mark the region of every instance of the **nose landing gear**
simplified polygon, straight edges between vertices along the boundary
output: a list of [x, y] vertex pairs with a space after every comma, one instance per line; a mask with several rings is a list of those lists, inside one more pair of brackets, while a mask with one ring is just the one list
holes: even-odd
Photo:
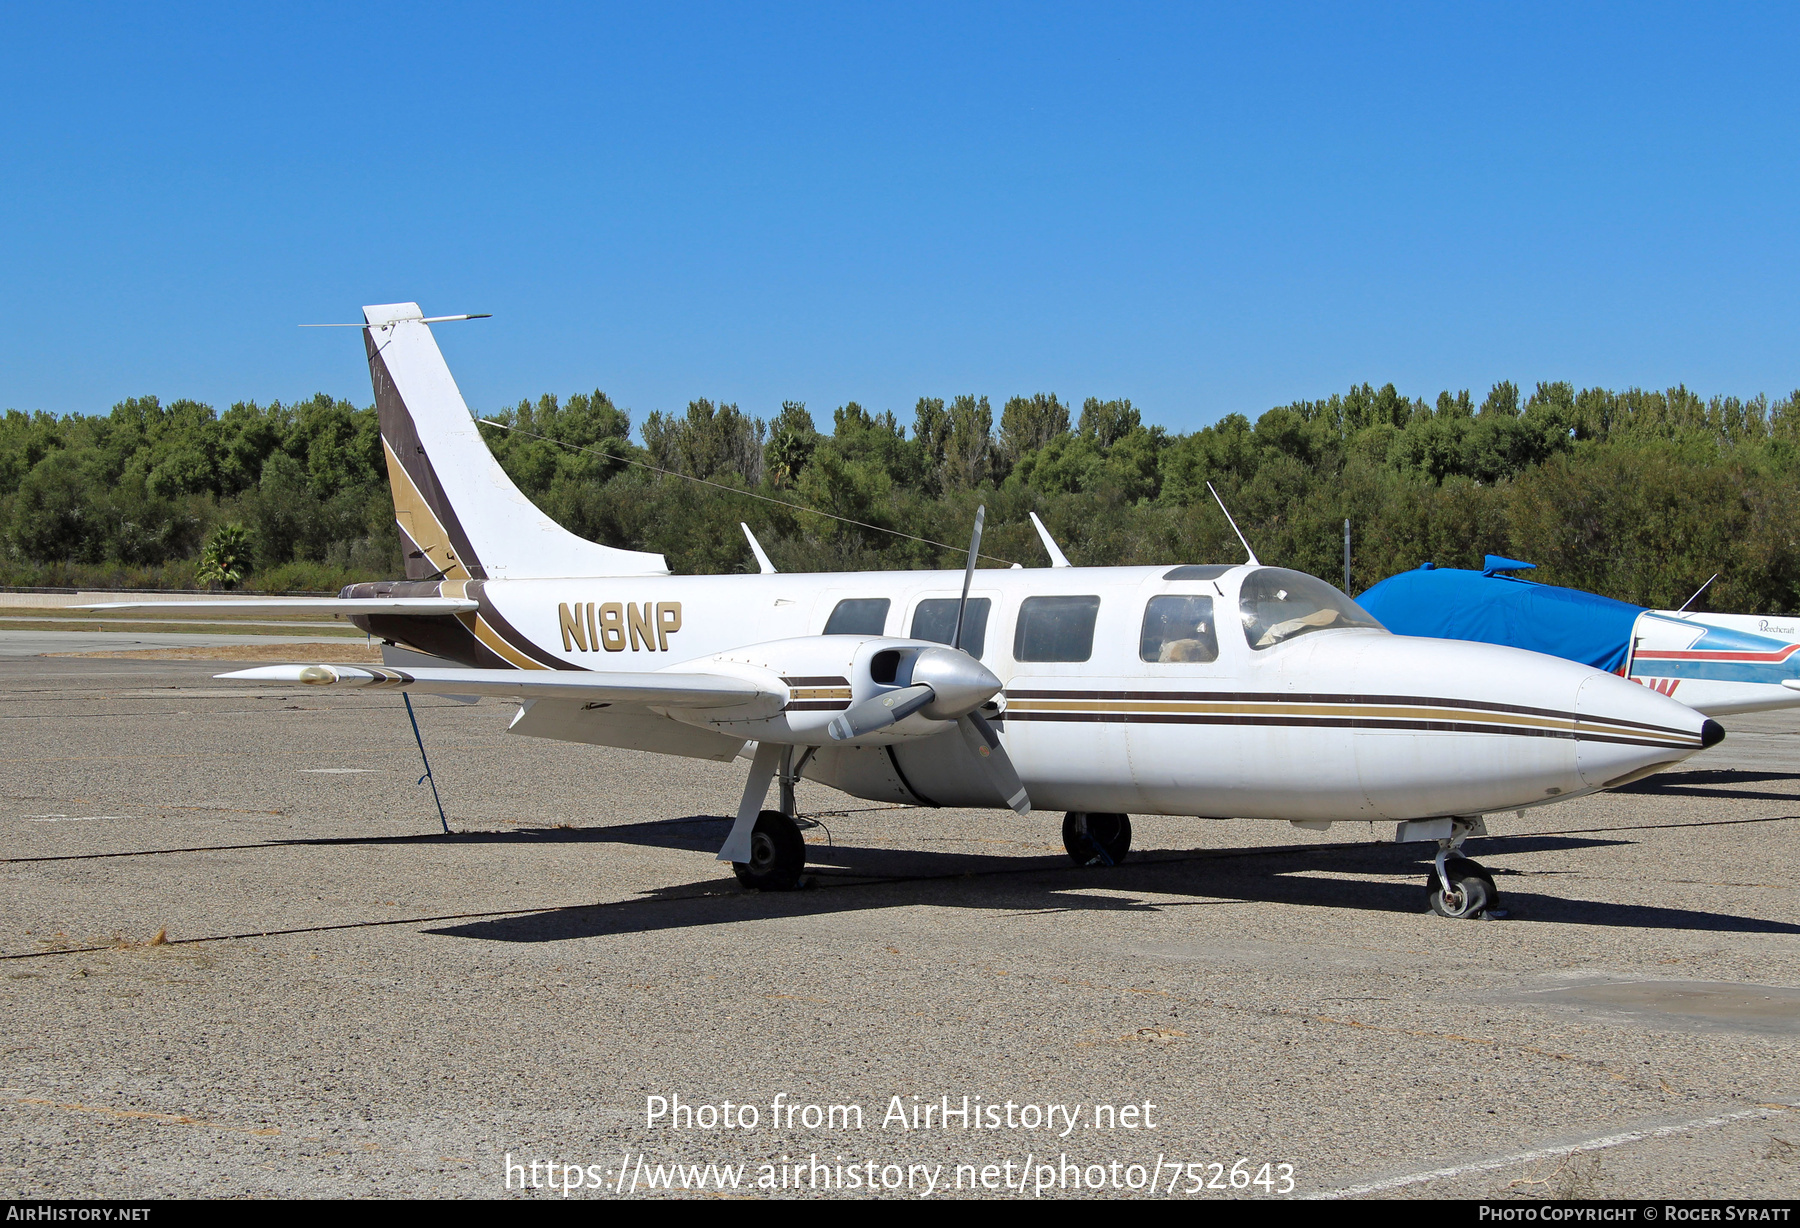
[[1454, 819], [1450, 838], [1438, 840], [1438, 851], [1426, 885], [1430, 910], [1438, 916], [1455, 919], [1478, 919], [1488, 915], [1503, 916], [1498, 908], [1499, 894], [1490, 873], [1478, 863], [1456, 854], [1466, 838], [1482, 821], [1478, 819], [1471, 820]]
[[1132, 832], [1129, 818], [1126, 814], [1106, 813], [1069, 812], [1064, 816], [1063, 837], [1067, 852], [1077, 865], [1112, 866], [1123, 861], [1130, 847]]
[[1498, 893], [1488, 872], [1476, 862], [1465, 858], [1444, 859], [1440, 856], [1434, 873], [1427, 881], [1429, 906], [1432, 912], [1443, 917], [1457, 919], [1477, 919], [1493, 909], [1498, 901]]

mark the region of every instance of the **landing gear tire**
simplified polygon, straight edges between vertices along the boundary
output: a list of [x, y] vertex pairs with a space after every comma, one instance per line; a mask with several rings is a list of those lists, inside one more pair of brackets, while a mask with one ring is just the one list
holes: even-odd
[[1116, 865], [1124, 860], [1130, 848], [1132, 831], [1128, 815], [1115, 813], [1068, 812], [1064, 817], [1063, 837], [1067, 853], [1077, 865]]
[[806, 860], [805, 842], [798, 824], [779, 811], [763, 810], [759, 815], [752, 832], [750, 862], [733, 862], [734, 873], [742, 886], [765, 891], [791, 891], [799, 887]]
[[1478, 919], [1498, 907], [1499, 895], [1490, 874], [1476, 862], [1461, 857], [1446, 861], [1445, 869], [1454, 893], [1446, 897], [1443, 886], [1434, 869], [1427, 877], [1428, 899], [1431, 911], [1437, 915], [1453, 919]]

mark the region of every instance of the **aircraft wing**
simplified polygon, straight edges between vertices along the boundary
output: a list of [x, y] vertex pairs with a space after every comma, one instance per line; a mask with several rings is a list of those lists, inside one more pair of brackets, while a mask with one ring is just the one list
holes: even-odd
[[344, 688], [394, 689], [448, 695], [481, 695], [524, 700], [559, 699], [598, 703], [667, 706], [694, 709], [738, 706], [759, 698], [780, 698], [746, 680], [719, 675], [675, 673], [618, 673], [583, 671], [441, 668], [397, 669], [387, 667], [315, 664], [258, 667], [214, 676], [221, 679], [293, 683]]
[[479, 608], [479, 602], [471, 599], [439, 597], [415, 597], [411, 598], [283, 598], [220, 600], [135, 602], [116, 602], [66, 607], [77, 610], [200, 610], [254, 612], [317, 612], [374, 615], [381, 614], [448, 615], [473, 612]]

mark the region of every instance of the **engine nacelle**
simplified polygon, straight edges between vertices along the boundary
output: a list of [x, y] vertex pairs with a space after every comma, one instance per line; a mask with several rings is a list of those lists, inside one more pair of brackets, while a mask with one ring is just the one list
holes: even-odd
[[939, 726], [945, 731], [937, 735], [881, 745], [842, 742], [822, 748], [808, 763], [802, 775], [859, 798], [900, 804], [991, 809], [1006, 805], [966, 742], [953, 727]]
[[935, 642], [879, 636], [830, 635], [789, 639], [754, 645], [684, 663], [681, 669], [739, 677], [787, 698], [776, 711], [769, 702], [700, 710], [669, 709], [666, 714], [683, 722], [749, 740], [816, 746], [836, 745], [828, 730], [832, 721], [854, 705], [888, 692], [919, 685], [931, 686], [935, 698], [922, 709], [885, 728], [856, 739], [856, 745], [886, 744], [930, 737], [953, 727], [956, 717], [987, 701], [999, 688], [999, 680], [969, 655]]

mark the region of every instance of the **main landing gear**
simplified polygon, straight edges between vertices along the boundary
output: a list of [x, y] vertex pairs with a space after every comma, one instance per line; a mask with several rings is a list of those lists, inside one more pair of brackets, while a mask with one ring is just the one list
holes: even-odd
[[1430, 910], [1438, 916], [1455, 919], [1479, 919], [1485, 916], [1503, 916], [1498, 906], [1500, 897], [1490, 873], [1477, 862], [1459, 855], [1461, 845], [1473, 828], [1473, 824], [1456, 819], [1450, 838], [1437, 840], [1439, 848], [1426, 883]]
[[806, 850], [801, 829], [795, 820], [776, 810], [764, 810], [759, 813], [751, 838], [751, 854], [749, 862], [733, 862], [733, 872], [744, 887], [770, 891], [785, 891], [797, 889], [805, 866]]
[[[781, 810], [760, 810], [750, 836], [748, 861], [732, 863], [735, 876], [744, 887], [766, 891], [790, 891], [799, 888], [806, 861], [806, 847], [802, 830], [814, 823], [798, 820], [794, 786], [814, 750], [806, 747], [796, 758], [795, 747], [784, 747], [773, 775], [778, 785]], [[767, 780], [765, 776], [763, 786], [756, 790], [757, 798], [763, 797]], [[756, 789], [753, 770], [752, 788]]]
[[1064, 817], [1063, 838], [1067, 852], [1077, 865], [1112, 866], [1124, 861], [1130, 846], [1132, 833], [1129, 816], [1117, 813], [1068, 812]]

